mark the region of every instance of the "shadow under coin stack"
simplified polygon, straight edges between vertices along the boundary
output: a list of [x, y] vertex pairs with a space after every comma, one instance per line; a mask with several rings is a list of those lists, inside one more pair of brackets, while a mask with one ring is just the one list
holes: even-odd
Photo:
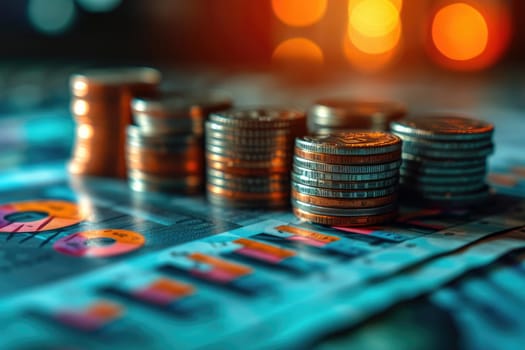
[[130, 103], [133, 96], [150, 96], [155, 95], [161, 78], [160, 74], [156, 69], [138, 67], [138, 68], [105, 69], [88, 71], [84, 73], [71, 75], [70, 82], [72, 95], [71, 110], [77, 126], [75, 144], [72, 158], [68, 165], [68, 169], [71, 174], [116, 177], [126, 177], [125, 151], [126, 129], [131, 122], [131, 112]]
[[336, 98], [331, 99], [322, 99], [315, 102], [308, 112], [308, 129], [311, 134], [323, 135], [344, 132], [348, 132], [354, 130], [365, 130], [388, 131], [390, 122], [401, 119], [406, 115], [406, 108], [400, 103], [392, 101], [366, 101]]
[[430, 116], [428, 117], [412, 118], [392, 123], [391, 127], [394, 133], [403, 139], [403, 164], [401, 170], [401, 178], [402, 190], [411, 198], [433, 206], [446, 207], [467, 207], [483, 203], [488, 197], [489, 191], [485, 181], [487, 157], [493, 153], [494, 147], [492, 141], [493, 125], [483, 121], [457, 116]]
[[394, 218], [397, 213], [397, 197], [401, 159], [401, 139], [392, 134], [376, 131], [363, 131], [320, 136], [310, 136], [296, 139], [292, 178], [292, 204], [295, 215], [304, 220], [319, 224], [334, 226], [360, 226], [381, 224]]
[[306, 135], [306, 118], [304, 113], [296, 110], [272, 109], [242, 109], [219, 113], [211, 114], [206, 126], [207, 191], [209, 200], [212, 204], [244, 208], [281, 208], [289, 206], [290, 194], [290, 174], [292, 162], [294, 138]]
[[174, 192], [190, 194], [201, 192], [204, 187], [205, 168], [204, 163], [203, 134], [204, 122], [210, 112], [231, 108], [231, 101], [227, 96], [211, 95], [200, 96], [166, 95], [157, 98], [147, 99], [134, 99], [132, 103], [133, 118], [136, 125], [129, 125], [128, 132], [126, 154], [128, 169], [128, 179], [130, 187], [135, 191], [158, 192]]

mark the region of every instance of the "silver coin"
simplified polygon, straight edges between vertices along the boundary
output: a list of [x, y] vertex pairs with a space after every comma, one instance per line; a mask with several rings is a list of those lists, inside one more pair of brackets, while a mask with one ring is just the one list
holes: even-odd
[[491, 138], [475, 140], [461, 141], [428, 140], [405, 135], [397, 133], [399, 134], [395, 134], [400, 137], [403, 141], [403, 147], [416, 148], [423, 148], [437, 150], [461, 151], [465, 151], [475, 149], [479, 149], [493, 146], [492, 140]]
[[306, 127], [306, 118], [305, 113], [299, 110], [291, 109], [269, 108], [243, 108], [217, 113], [212, 113], [209, 118], [209, 120], [215, 123], [225, 125], [234, 128], [262, 128], [266, 129], [287, 128], [303, 125]]
[[486, 187], [486, 183], [483, 181], [472, 183], [444, 184], [436, 184], [416, 183], [410, 180], [407, 182], [405, 182], [405, 178], [401, 178], [400, 183], [404, 189], [409, 190], [415, 191], [424, 195], [425, 196], [430, 193], [434, 194], [437, 193], [461, 193], [477, 191], [485, 187]]
[[294, 165], [303, 168], [311, 170], [332, 173], [357, 174], [362, 174], [379, 173], [387, 171], [398, 170], [401, 164], [401, 161], [397, 161], [388, 163], [369, 165], [346, 165], [330, 164], [312, 161], [296, 156], [293, 157]]
[[222, 139], [211, 137], [207, 134], [205, 140], [207, 144], [219, 147], [227, 148], [254, 149], [267, 149], [271, 148], [274, 149], [279, 147], [293, 149], [294, 142], [294, 138], [290, 137], [279, 137], [271, 138], [273, 137], [259, 138], [222, 138]]
[[203, 135], [203, 120], [181, 119], [159, 119], [146, 114], [133, 114], [133, 122], [138, 126], [143, 134], [150, 135], [179, 134], [194, 134]]
[[215, 153], [234, 157], [238, 154], [254, 155], [267, 154], [273, 154], [283, 156], [289, 156], [293, 153], [293, 149], [291, 143], [288, 147], [280, 145], [262, 146], [257, 145], [243, 146], [226, 146], [224, 145], [220, 146], [207, 143], [205, 149], [213, 153]]
[[352, 217], [371, 216], [384, 214], [392, 212], [398, 209], [396, 203], [389, 204], [384, 206], [372, 208], [356, 209], [334, 208], [324, 207], [302, 202], [295, 199], [291, 199], [292, 206], [313, 214], [320, 215], [335, 216]]
[[403, 154], [409, 154], [417, 156], [426, 157], [437, 159], [456, 159], [475, 158], [486, 157], [490, 155], [494, 152], [494, 147], [490, 146], [485, 148], [480, 149], [462, 150], [438, 150], [416, 146], [415, 147], [403, 144]]
[[406, 173], [414, 174], [417, 176], [435, 175], [440, 176], [452, 176], [461, 175], [465, 176], [486, 174], [487, 168], [484, 161], [480, 163], [481, 165], [472, 166], [464, 167], [453, 167], [447, 166], [447, 163], [441, 167], [434, 167], [422, 162], [413, 162], [406, 160], [404, 160], [400, 170], [401, 173], [405, 172]]
[[258, 184], [265, 184], [269, 182], [290, 182], [290, 174], [270, 174], [266, 176], [247, 176], [231, 174], [226, 172], [214, 169], [208, 169], [207, 174], [214, 177], [219, 178], [226, 180], [236, 181], [240, 180], [249, 182], [255, 186]]
[[293, 147], [295, 138], [293, 135], [285, 136], [267, 137], [269, 136], [261, 137], [257, 137], [235, 136], [213, 133], [206, 132], [206, 143], [211, 144], [216, 146], [227, 147], [238, 147], [253, 146], [262, 147], [280, 145], [284, 145]]
[[[430, 193], [419, 194], [421, 199], [434, 202], [453, 203], [455, 202], [459, 204], [468, 204], [470, 203], [475, 204], [478, 202], [482, 202], [488, 198], [490, 194], [488, 185], [476, 191], [469, 192], [455, 193], [446, 192], [442, 193]], [[401, 189], [405, 192], [404, 188]]]
[[300, 176], [316, 180], [333, 181], [370, 181], [381, 180], [399, 176], [399, 172], [397, 169], [388, 171], [365, 174], [357, 173], [358, 174], [347, 173], [332, 173], [323, 171], [319, 171], [307, 169], [293, 164], [293, 171]]
[[400, 173], [402, 178], [405, 183], [411, 183], [432, 184], [441, 185], [452, 184], [475, 183], [484, 182], [486, 175], [485, 173], [470, 175], [459, 174], [454, 176], [446, 176], [440, 175], [436, 176], [428, 175], [421, 175], [417, 173], [412, 173], [401, 170]]
[[172, 176], [168, 177], [153, 175], [139, 170], [133, 169], [128, 170], [128, 178], [131, 179], [140, 180], [152, 183], [162, 184], [169, 185], [176, 185], [183, 184], [191, 186], [201, 185], [204, 181], [203, 176], [197, 176], [193, 175], [180, 177], [174, 177]]
[[457, 168], [478, 167], [482, 165], [486, 164], [486, 157], [472, 157], [460, 159], [436, 159], [415, 155], [408, 153], [402, 153], [403, 164], [407, 164], [409, 162], [412, 164], [421, 164], [422, 167], [441, 168]]
[[208, 92], [191, 94], [179, 92], [166, 93], [150, 98], [137, 98], [133, 99], [131, 106], [133, 113], [141, 113], [155, 116], [156, 117], [174, 119], [194, 118], [205, 119], [210, 112], [216, 112], [226, 110], [232, 108], [232, 101], [230, 96], [224, 92], [218, 91], [210, 91]]
[[398, 185], [399, 181], [399, 177], [393, 177], [388, 179], [373, 181], [347, 182], [349, 181], [335, 181], [314, 179], [292, 172], [292, 180], [300, 184], [316, 187], [328, 189], [343, 190], [359, 190], [378, 189]]
[[292, 186], [297, 192], [318, 197], [337, 198], [347, 199], [366, 198], [372, 198], [383, 197], [391, 194], [397, 192], [398, 188], [397, 186], [393, 186], [386, 188], [370, 190], [343, 191], [341, 190], [333, 190], [315, 187], [305, 185], [292, 181]]
[[223, 149], [207, 145], [206, 148], [206, 153], [208, 157], [212, 157], [215, 155], [222, 157], [230, 158], [235, 160], [256, 161], [267, 161], [265, 162], [275, 161], [286, 162], [292, 164], [291, 152], [288, 153], [284, 150], [271, 151], [261, 152], [256, 152], [240, 151], [233, 149]]
[[409, 136], [438, 140], [450, 141], [457, 140], [464, 140], [487, 139], [491, 137], [495, 127], [490, 123], [470, 118], [459, 116], [435, 116], [428, 116], [416, 118], [409, 118], [399, 121], [395, 121], [391, 123], [391, 130], [395, 133], [403, 134]]
[[329, 135], [307, 136], [296, 139], [296, 147], [306, 151], [318, 153], [341, 155], [371, 155], [395, 152], [401, 150], [401, 139], [394, 135], [388, 133], [377, 131], [363, 131], [333, 135]]
[[290, 137], [301, 136], [306, 133], [306, 128], [300, 127], [271, 128], [250, 128], [232, 127], [228, 125], [224, 125], [210, 121], [205, 122], [206, 133], [218, 138], [231, 137], [233, 138], [238, 137], [258, 138], [275, 137]]
[[312, 108], [308, 111], [308, 119], [322, 126], [334, 126], [346, 128], [351, 128], [370, 129], [371, 126], [380, 124], [388, 126], [391, 121], [401, 119], [406, 113], [406, 109], [400, 102], [390, 101], [356, 100], [340, 98], [329, 98], [317, 100]]
[[273, 182], [261, 183], [253, 184], [249, 179], [245, 181], [241, 180], [236, 181], [226, 180], [217, 177], [209, 176], [207, 178], [207, 182], [215, 186], [234, 191], [237, 191], [247, 193], [276, 193], [280, 192], [286, 194], [290, 192], [290, 182]]

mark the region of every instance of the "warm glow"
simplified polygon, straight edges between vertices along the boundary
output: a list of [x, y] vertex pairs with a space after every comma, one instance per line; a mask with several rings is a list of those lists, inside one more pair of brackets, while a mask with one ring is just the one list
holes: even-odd
[[272, 0], [272, 7], [275, 14], [282, 22], [290, 26], [295, 26], [299, 27], [312, 25], [320, 20], [324, 16], [327, 5], [327, 0]]
[[290, 62], [320, 65], [323, 63], [323, 53], [317, 44], [305, 38], [294, 38], [285, 41], [279, 44], [274, 51], [272, 58], [274, 62], [283, 62], [285, 63]]
[[398, 45], [401, 35], [401, 25], [399, 21], [395, 28], [390, 32], [387, 35], [374, 37], [367, 36], [356, 30], [350, 23], [347, 30], [351, 43], [358, 49], [365, 53], [374, 55], [381, 54], [385, 53], [394, 49]]
[[496, 63], [508, 47], [512, 31], [512, 18], [509, 1], [484, 1], [464, 0], [460, 2], [451, 0], [433, 10], [428, 26], [426, 42], [431, 58], [442, 66], [456, 70], [470, 71], [483, 69]]
[[89, 105], [86, 101], [82, 100], [75, 100], [72, 105], [72, 110], [75, 115], [80, 116], [87, 115], [89, 112]]
[[81, 138], [86, 139], [90, 139], [93, 135], [93, 129], [91, 125], [85, 124], [81, 124], [83, 125], [79, 125], [77, 128], [78, 137]]
[[343, 40], [343, 48], [344, 54], [349, 63], [357, 70], [362, 72], [369, 73], [380, 71], [390, 65], [394, 60], [396, 53], [398, 52], [397, 47], [393, 50], [389, 50], [380, 54], [369, 54], [358, 49], [352, 44], [346, 35]]
[[349, 19], [351, 27], [361, 34], [368, 37], [379, 37], [387, 35], [395, 29], [399, 22], [399, 9], [389, 0], [361, 0], [359, 1], [350, 1], [349, 8]]
[[454, 3], [443, 8], [435, 15], [432, 25], [432, 37], [437, 49], [445, 56], [451, 59], [460, 61], [472, 59], [482, 54], [487, 46], [488, 38], [488, 28], [485, 20], [481, 13], [471, 6], [464, 3]]

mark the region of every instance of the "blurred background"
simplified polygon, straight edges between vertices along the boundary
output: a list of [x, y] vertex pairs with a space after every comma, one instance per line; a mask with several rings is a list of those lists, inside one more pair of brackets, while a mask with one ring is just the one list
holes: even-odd
[[[281, 79], [287, 79], [300, 86], [311, 84], [318, 86], [326, 80], [360, 76], [354, 86], [364, 83], [418, 79], [421, 84], [432, 84], [434, 77], [452, 77], [452, 82], [468, 81], [475, 85], [486, 77], [512, 80], [503, 84], [502, 96], [511, 91], [514, 95], [525, 96], [519, 79], [525, 55], [525, 27], [520, 22], [525, 10], [525, 2], [516, 0], [259, 0], [154, 0], [4, 0], [0, 5], [0, 115], [48, 106], [65, 105], [69, 99], [67, 84], [68, 74], [90, 66], [148, 65], [161, 68], [175, 85], [187, 87], [216, 86], [215, 82], [243, 72], [269, 72]], [[252, 79], [251, 90], [266, 82]], [[248, 104], [256, 101], [254, 92], [251, 96], [243, 96]], [[369, 90], [380, 94], [376, 83]], [[512, 103], [519, 104], [525, 99], [513, 98]], [[389, 92], [386, 97], [400, 97]]]
[[525, 13], [525, 3], [521, 1], [495, 0], [420, 0], [416, 1], [390, 0], [223, 0], [219, 1], [197, 0], [7, 0], [0, 4], [0, 36], [2, 43], [0, 50], [3, 60], [40, 60], [71, 62], [142, 63], [171, 65], [180, 63], [265, 66], [292, 60], [302, 60], [327, 69], [364, 71], [368, 72], [402, 68], [411, 65], [466, 71], [482, 70], [510, 63], [520, 63], [525, 57], [525, 28], [520, 25], [521, 15]]

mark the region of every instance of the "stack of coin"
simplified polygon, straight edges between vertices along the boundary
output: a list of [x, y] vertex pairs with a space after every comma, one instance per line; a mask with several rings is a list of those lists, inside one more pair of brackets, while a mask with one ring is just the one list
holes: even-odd
[[336, 98], [330, 99], [322, 99], [315, 102], [308, 112], [308, 129], [311, 134], [323, 135], [358, 130], [365, 130], [388, 131], [391, 122], [403, 118], [406, 114], [406, 109], [401, 103], [392, 101], [376, 101], [356, 100]]
[[211, 114], [206, 126], [207, 189], [209, 201], [215, 205], [251, 208], [277, 208], [289, 206], [290, 186], [290, 175], [292, 160], [294, 138], [306, 135], [306, 118], [303, 112], [292, 110], [270, 108], [268, 109], [240, 109], [227, 112]]
[[87, 175], [117, 177], [126, 177], [125, 150], [126, 127], [131, 123], [131, 115], [130, 102], [133, 96], [151, 96], [155, 94], [160, 80], [160, 74], [157, 70], [149, 68], [123, 68], [117, 69], [93, 70], [71, 76], [70, 81], [72, 95], [71, 108], [77, 127], [75, 144], [72, 158], [68, 166], [70, 173], [77, 175]]
[[399, 178], [399, 168], [401, 164], [401, 139], [389, 133], [377, 131], [364, 131], [328, 135], [310, 136], [296, 139], [292, 177], [292, 204], [294, 212], [299, 218], [315, 223], [326, 225], [351, 226], [376, 225], [393, 219], [397, 212], [397, 197]]
[[397, 197], [399, 178], [399, 168], [401, 164], [401, 140], [392, 134], [376, 131], [357, 131], [332, 135], [324, 135], [305, 137], [296, 140], [292, 179], [292, 204], [294, 213], [300, 218], [317, 224], [343, 226], [359, 226], [381, 224], [394, 218], [397, 213]]
[[486, 122], [459, 116], [427, 116], [429, 117], [411, 118], [392, 123], [391, 127], [394, 133], [403, 139], [403, 164], [401, 170], [401, 181], [403, 192], [407, 194], [407, 198], [412, 198], [428, 204], [449, 207], [467, 207], [481, 202], [488, 197], [488, 187], [485, 182], [486, 172], [486, 158], [493, 153], [494, 147], [492, 141], [494, 126]]
[[231, 99], [225, 95], [217, 93], [211, 93], [206, 95], [193, 95], [167, 94], [150, 99], [141, 98], [133, 100], [132, 105], [133, 117], [135, 124], [128, 127], [127, 152], [128, 177], [130, 186], [133, 190], [150, 192], [154, 191], [188, 193], [197, 193], [203, 189], [205, 172], [204, 159], [203, 136], [204, 122], [209, 113], [231, 108], [232, 104]]

